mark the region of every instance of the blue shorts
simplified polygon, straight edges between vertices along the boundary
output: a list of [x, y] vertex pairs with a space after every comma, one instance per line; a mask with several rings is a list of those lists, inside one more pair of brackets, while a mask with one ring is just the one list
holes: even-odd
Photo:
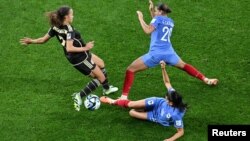
[[160, 61], [162, 61], [162, 60], [167, 64], [173, 66], [174, 66], [179, 62], [180, 58], [177, 54], [176, 52], [172, 51], [172, 52], [164, 54], [156, 54], [148, 53], [146, 54], [141, 57], [145, 65], [149, 68], [155, 67], [155, 66], [159, 65]]
[[160, 108], [158, 107], [162, 104], [160, 103], [167, 101], [164, 98], [152, 97], [148, 98], [146, 98], [145, 101], [145, 109], [147, 112], [147, 120], [154, 122], [157, 122], [156, 114], [157, 116], [159, 111], [156, 110]]

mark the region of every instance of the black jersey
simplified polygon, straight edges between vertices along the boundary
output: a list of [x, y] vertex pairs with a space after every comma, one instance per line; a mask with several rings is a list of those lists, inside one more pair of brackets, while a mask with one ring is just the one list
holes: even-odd
[[50, 37], [52, 37], [56, 36], [58, 40], [61, 44], [63, 47], [63, 48], [65, 55], [70, 62], [74, 64], [77, 63], [78, 63], [89, 56], [89, 51], [83, 52], [71, 53], [67, 52], [66, 47], [66, 41], [72, 39], [73, 41], [73, 46], [76, 47], [84, 47], [86, 45], [79, 32], [75, 30], [72, 26], [68, 25], [62, 25], [64, 26], [60, 26], [59, 28], [54, 26], [49, 29], [48, 33]]

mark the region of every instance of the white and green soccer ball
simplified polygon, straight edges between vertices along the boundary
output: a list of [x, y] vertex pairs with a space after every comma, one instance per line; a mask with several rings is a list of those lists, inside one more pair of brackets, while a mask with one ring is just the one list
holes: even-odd
[[85, 99], [84, 102], [85, 109], [86, 108], [89, 110], [93, 111], [99, 109], [101, 104], [100, 100], [98, 96], [93, 94], [88, 95]]

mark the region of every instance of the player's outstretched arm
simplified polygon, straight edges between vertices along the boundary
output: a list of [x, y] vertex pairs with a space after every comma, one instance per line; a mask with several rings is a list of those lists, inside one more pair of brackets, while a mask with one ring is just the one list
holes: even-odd
[[149, 9], [152, 19], [155, 15], [154, 14], [154, 5], [152, 1], [153, 0], [149, 0]]
[[172, 88], [169, 77], [166, 71], [165, 67], [166, 65], [164, 61], [162, 61], [160, 62], [162, 71], [163, 81], [165, 85], [168, 90]]
[[179, 138], [184, 135], [184, 128], [178, 128], [176, 133], [170, 138], [163, 140], [166, 141], [174, 141], [178, 139]]
[[141, 26], [146, 34], [150, 34], [156, 29], [151, 25], [147, 25], [144, 20], [143, 17], [143, 15], [141, 11], [137, 11], [139, 21], [141, 25]]
[[20, 38], [20, 42], [22, 45], [37, 44], [42, 44], [47, 42], [51, 37], [47, 34], [43, 35], [45, 36], [36, 39], [32, 39], [32, 38], [25, 37], [21, 39]]

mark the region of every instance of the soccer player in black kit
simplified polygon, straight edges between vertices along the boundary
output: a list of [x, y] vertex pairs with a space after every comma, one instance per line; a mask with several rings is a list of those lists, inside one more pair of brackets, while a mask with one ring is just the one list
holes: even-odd
[[106, 95], [118, 91], [118, 88], [111, 85], [109, 85], [105, 68], [103, 60], [94, 54], [89, 51], [94, 45], [94, 41], [89, 42], [85, 44], [79, 32], [75, 30], [73, 26], [71, 25], [73, 21], [73, 9], [67, 6], [61, 6], [58, 10], [48, 13], [48, 17], [51, 25], [51, 27], [47, 33], [43, 37], [35, 39], [29, 38], [26, 37], [20, 40], [20, 43], [24, 45], [33, 44], [42, 44], [47, 42], [51, 38], [56, 36], [59, 41], [63, 47], [64, 52], [67, 59], [74, 67], [84, 75], [89, 76], [93, 78], [87, 85], [86, 87], [79, 92], [73, 94], [74, 106], [77, 111], [80, 111], [80, 107], [82, 104], [82, 98], [90, 93], [95, 90], [98, 86], [103, 85], [103, 94]]

